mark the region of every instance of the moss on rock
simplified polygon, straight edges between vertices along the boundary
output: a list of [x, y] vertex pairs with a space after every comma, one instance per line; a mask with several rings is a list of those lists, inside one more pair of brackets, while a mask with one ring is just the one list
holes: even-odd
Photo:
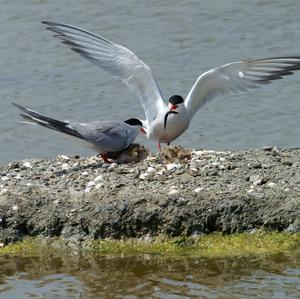
[[114, 253], [147, 253], [158, 254], [187, 255], [205, 257], [220, 257], [241, 256], [259, 254], [272, 254], [286, 251], [297, 252], [300, 247], [300, 233], [259, 232], [255, 233], [244, 233], [229, 235], [223, 235], [218, 233], [196, 237], [178, 237], [174, 238], [164, 237], [158, 237], [147, 240], [136, 239], [116, 240], [96, 240], [79, 243], [75, 246], [72, 242], [64, 240], [60, 238], [51, 238], [33, 237], [25, 238], [23, 241], [8, 245], [0, 249], [0, 254], [24, 255], [37, 254], [46, 254], [58, 251], [63, 254], [80, 250], [86, 253], [90, 252], [103, 254]]

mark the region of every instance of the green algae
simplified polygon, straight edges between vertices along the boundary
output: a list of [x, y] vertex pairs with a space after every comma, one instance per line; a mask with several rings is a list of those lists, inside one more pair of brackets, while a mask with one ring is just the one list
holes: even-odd
[[45, 254], [57, 251], [61, 253], [68, 253], [80, 250], [87, 253], [92, 252], [93, 254], [120, 253], [145, 253], [177, 255], [187, 255], [205, 257], [220, 257], [243, 256], [257, 254], [273, 254], [287, 251], [294, 252], [299, 252], [300, 248], [300, 233], [261, 232], [257, 233], [244, 233], [228, 235], [223, 235], [218, 233], [196, 237], [178, 237], [174, 238], [162, 237], [156, 237], [149, 240], [132, 239], [122, 240], [97, 240], [74, 244], [59, 238], [50, 238], [32, 237], [26, 238], [22, 241], [14, 244], [10, 244], [0, 249], [0, 254], [28, 254], [32, 253]]
[[287, 251], [295, 251], [300, 248], [300, 233], [280, 233], [276, 232], [268, 233], [262, 232], [253, 234], [245, 233], [229, 235], [223, 235], [219, 233], [193, 238], [189, 237], [167, 238], [156, 238], [147, 242], [133, 239], [124, 241], [109, 240], [101, 241], [103, 240], [93, 241], [90, 247], [99, 252], [129, 252], [146, 253], [177, 254], [181, 254], [206, 257], [223, 257], [238, 256], [257, 254], [272, 254]]

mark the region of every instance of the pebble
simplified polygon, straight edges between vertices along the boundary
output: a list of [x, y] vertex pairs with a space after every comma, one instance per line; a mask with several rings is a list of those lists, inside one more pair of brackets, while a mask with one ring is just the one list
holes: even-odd
[[0, 196], [5, 194], [9, 191], [5, 188], [0, 191]]
[[115, 169], [118, 165], [118, 164], [114, 162], [114, 163], [109, 164], [108, 170], [109, 169]]
[[5, 246], [4, 243], [0, 243], [0, 248], [3, 248]]
[[81, 176], [88, 176], [89, 174], [89, 172], [85, 171], [83, 172], [82, 172]]
[[149, 175], [149, 173], [143, 173], [138, 177], [142, 180], [145, 180]]
[[62, 170], [69, 170], [70, 169], [70, 165], [67, 163], [63, 163], [61, 166]]
[[272, 182], [268, 182], [270, 183], [267, 183], [267, 185], [269, 188], [273, 188], [276, 187], [276, 183]]
[[177, 189], [173, 189], [173, 188], [168, 192], [168, 196], [173, 199], [175, 199], [179, 198], [179, 191]]
[[22, 165], [26, 168], [32, 168], [33, 167], [31, 163], [30, 162], [26, 162]]
[[9, 177], [8, 176], [4, 176], [0, 179], [3, 181], [5, 181], [9, 180]]
[[261, 185], [262, 181], [263, 180], [259, 179], [258, 180], [253, 182], [253, 184], [254, 186]]
[[70, 160], [70, 158], [68, 156], [64, 155], [59, 155], [58, 158], [60, 158], [64, 160]]
[[90, 181], [89, 182], [88, 181], [86, 185], [87, 189], [89, 187], [91, 187], [95, 185], [95, 182], [94, 181]]
[[98, 190], [103, 187], [104, 184], [103, 183], [99, 183], [94, 187]]
[[154, 174], [156, 171], [157, 170], [153, 167], [148, 167], [147, 169], [147, 173], [149, 173]]
[[89, 193], [92, 189], [92, 187], [86, 187], [84, 190], [85, 193]]
[[194, 151], [194, 154], [200, 156], [198, 155], [203, 155], [203, 151], [201, 150], [197, 150], [199, 151]]
[[261, 180], [259, 176], [260, 175], [252, 175], [251, 177], [250, 175], [249, 181], [255, 186], [261, 184], [262, 181]]
[[103, 176], [101, 175], [98, 176], [94, 178], [94, 182], [98, 182], [103, 180]]
[[195, 189], [194, 190], [195, 193], [199, 193], [199, 192], [203, 191], [203, 187], [199, 187]]
[[12, 210], [17, 211], [19, 209], [18, 205], [14, 205], [13, 207], [12, 205]]
[[173, 163], [168, 164], [166, 165], [166, 169], [170, 171], [171, 170], [178, 168], [179, 168], [179, 164]]
[[199, 170], [196, 168], [192, 167], [192, 169], [191, 167], [189, 172], [191, 176], [195, 176], [199, 175]]
[[163, 167], [162, 167], [159, 169], [158, 170], [156, 174], [160, 176], [161, 175], [163, 175], [166, 169]]
[[109, 168], [110, 166], [110, 164], [108, 163], [104, 163], [100, 166], [103, 168]]

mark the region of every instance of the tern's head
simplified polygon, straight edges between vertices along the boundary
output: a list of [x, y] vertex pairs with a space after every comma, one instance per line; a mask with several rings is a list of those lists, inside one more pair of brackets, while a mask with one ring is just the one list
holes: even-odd
[[184, 101], [184, 99], [179, 95], [174, 95], [169, 98], [169, 103], [168, 107], [170, 110], [171, 111], [176, 111], [176, 110]]
[[133, 118], [123, 121], [131, 126], [134, 126], [140, 128], [141, 132], [144, 134], [146, 134], [145, 130], [144, 130], [142, 121], [138, 119], [134, 118]]
[[169, 98], [169, 102], [168, 107], [169, 111], [165, 114], [164, 123], [164, 130], [166, 129], [168, 117], [172, 114], [178, 114], [183, 102], [184, 102], [184, 100], [181, 96], [177, 95], [174, 95]]

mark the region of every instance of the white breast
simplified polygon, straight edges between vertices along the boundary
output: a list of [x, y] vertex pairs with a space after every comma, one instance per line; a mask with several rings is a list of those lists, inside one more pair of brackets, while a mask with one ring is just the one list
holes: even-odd
[[172, 141], [178, 137], [188, 128], [190, 120], [183, 104], [178, 110], [178, 114], [171, 114], [168, 116], [167, 125], [164, 131], [164, 121], [165, 115], [168, 111], [167, 108], [159, 114], [155, 120], [151, 123], [148, 131], [147, 138], [155, 140], [161, 143], [168, 143]]

